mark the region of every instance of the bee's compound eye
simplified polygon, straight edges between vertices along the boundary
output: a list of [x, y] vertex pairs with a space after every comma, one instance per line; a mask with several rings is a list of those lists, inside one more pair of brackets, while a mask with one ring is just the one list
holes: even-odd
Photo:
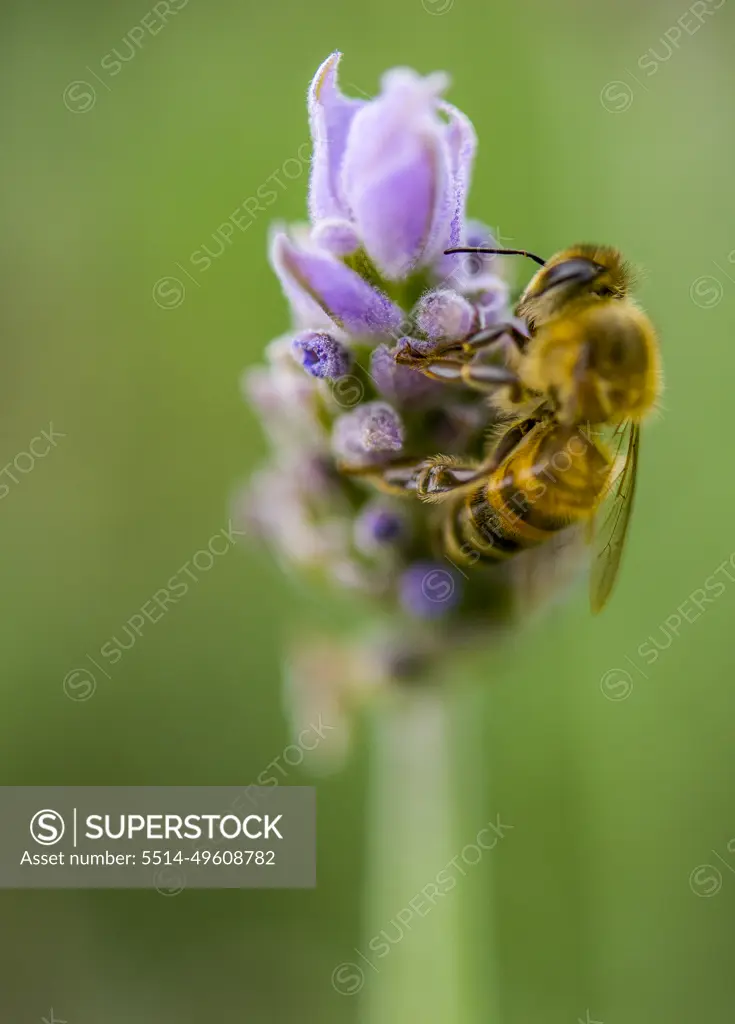
[[592, 282], [605, 268], [590, 260], [582, 258], [571, 258], [563, 261], [549, 268], [540, 275], [538, 295], [558, 285], [565, 284], [583, 285]]

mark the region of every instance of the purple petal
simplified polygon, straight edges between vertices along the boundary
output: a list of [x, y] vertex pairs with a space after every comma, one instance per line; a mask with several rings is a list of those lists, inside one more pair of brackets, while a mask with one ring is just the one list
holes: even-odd
[[317, 223], [312, 230], [311, 237], [314, 244], [340, 258], [353, 254], [360, 246], [360, 239], [354, 226], [348, 221], [337, 218], [330, 218]]
[[330, 335], [318, 332], [303, 332], [292, 341], [292, 352], [301, 364], [312, 376], [323, 379], [335, 380], [347, 374], [352, 364], [352, 355], [344, 345]]
[[317, 312], [327, 314], [334, 324], [355, 335], [379, 336], [396, 330], [403, 319], [402, 311], [381, 292], [374, 288], [347, 266], [326, 254], [298, 250], [285, 234], [278, 234], [273, 241], [272, 262], [289, 298], [299, 309], [310, 303]]
[[309, 116], [313, 147], [309, 195], [309, 212], [313, 222], [328, 217], [342, 217], [347, 212], [339, 190], [339, 171], [343, 157], [350, 126], [357, 112], [366, 105], [364, 101], [345, 97], [339, 89], [337, 82], [338, 66], [342, 55], [338, 51], [329, 56], [319, 68], [309, 88], [308, 97]]
[[453, 180], [453, 209], [449, 237], [449, 244], [444, 248], [460, 245], [464, 228], [467, 196], [469, 189], [474, 158], [477, 146], [477, 138], [473, 125], [465, 115], [450, 103], [442, 102], [439, 106], [449, 119], [446, 134], [450, 155]]
[[433, 342], [461, 340], [470, 334], [476, 322], [476, 315], [472, 305], [457, 292], [447, 289], [438, 289], [424, 294], [415, 308], [414, 314], [417, 327]]
[[269, 258], [272, 266], [280, 280], [284, 293], [290, 304], [293, 322], [297, 328], [334, 329], [334, 323], [317, 301], [286, 272], [281, 258], [278, 251], [278, 239], [282, 233], [279, 225], [271, 230], [269, 249]]
[[461, 599], [460, 580], [457, 573], [450, 568], [449, 564], [425, 561], [414, 563], [404, 573], [399, 582], [399, 597], [401, 604], [406, 611], [419, 618], [430, 619], [440, 618], [455, 608]]
[[347, 144], [342, 171], [343, 190], [366, 250], [382, 272], [391, 279], [402, 278], [447, 244], [452, 213], [454, 187], [446, 131], [436, 114], [437, 94], [447, 84], [443, 74], [421, 79], [415, 72], [399, 69], [385, 76], [383, 94], [362, 108], [353, 121]]

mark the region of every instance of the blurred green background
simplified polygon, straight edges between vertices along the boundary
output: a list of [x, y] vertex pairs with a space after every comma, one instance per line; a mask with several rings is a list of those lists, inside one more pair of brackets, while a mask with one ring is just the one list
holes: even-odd
[[[145, 3], [6, 2], [0, 27], [3, 343], [0, 379], [0, 465], [10, 464], [49, 423], [66, 436], [0, 499], [3, 584], [0, 780], [3, 784], [235, 784], [252, 782], [289, 740], [280, 698], [280, 664], [292, 628], [351, 621], [339, 596], [319, 603], [286, 580], [258, 547], [229, 552], [113, 667], [87, 702], [68, 700], [61, 686], [226, 522], [232, 490], [265, 456], [265, 443], [237, 388], [240, 374], [287, 325], [285, 304], [264, 255], [269, 221], [305, 215], [305, 172], [204, 271], [189, 258], [308, 139], [304, 89], [317, 66], [334, 47], [344, 50], [343, 87], [373, 93], [383, 69], [399, 64], [452, 73], [451, 99], [473, 119], [481, 141], [469, 210], [514, 242], [546, 254], [580, 239], [615, 243], [645, 271], [640, 293], [662, 336], [667, 388], [661, 416], [645, 431], [638, 507], [620, 588], [603, 618], [591, 620], [583, 589], [505, 652], [479, 660], [476, 722], [483, 735], [484, 763], [460, 780], [469, 803], [484, 804], [468, 835], [498, 812], [515, 830], [462, 884], [481, 917], [491, 874], [502, 1024], [730, 1020], [735, 999], [735, 905], [733, 700], [735, 588], [732, 584], [649, 665], [636, 652], [670, 615], [734, 552], [731, 406], [735, 351], [735, 220], [732, 188], [735, 13], [729, 4], [620, 3], [375, 0], [370, 4], [189, 0], [114, 73], [114, 50], [131, 55], [124, 38], [150, 11]], [[329, 975], [361, 942], [361, 894], [369, 848], [364, 810], [370, 751], [363, 732], [343, 772], [319, 782], [319, 887], [312, 892], [186, 891], [173, 900], [152, 892], [2, 892], [1, 1019], [21, 1023], [54, 1013], [71, 1024], [182, 1021], [357, 1021], [361, 1003], [333, 991]], [[481, 969], [487, 953], [478, 936], [474, 957]], [[409, 939], [390, 955], [411, 956]], [[286, 783], [311, 781], [295, 769]]]

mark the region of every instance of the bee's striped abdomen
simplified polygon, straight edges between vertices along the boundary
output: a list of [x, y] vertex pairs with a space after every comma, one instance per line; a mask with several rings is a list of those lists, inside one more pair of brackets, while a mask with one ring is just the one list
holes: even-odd
[[539, 422], [505, 458], [499, 467], [480, 485], [456, 503], [444, 523], [444, 542], [449, 556], [467, 564], [502, 562], [523, 551], [543, 543], [573, 522], [592, 514], [606, 470], [606, 461], [601, 452], [578, 433], [560, 429], [556, 423]]

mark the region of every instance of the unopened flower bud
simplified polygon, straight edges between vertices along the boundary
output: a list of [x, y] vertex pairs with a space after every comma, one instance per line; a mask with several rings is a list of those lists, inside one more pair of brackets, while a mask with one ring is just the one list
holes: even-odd
[[396, 545], [406, 538], [408, 525], [405, 515], [386, 501], [376, 501], [365, 506], [355, 522], [355, 543], [358, 549], [366, 554], [372, 555]]
[[433, 341], [459, 340], [469, 336], [475, 323], [475, 312], [470, 302], [458, 293], [449, 289], [438, 289], [426, 293], [419, 301], [414, 312], [415, 321], [420, 331]]
[[315, 377], [332, 380], [337, 379], [347, 374], [352, 364], [352, 356], [348, 349], [338, 340], [327, 333], [308, 331], [295, 336], [291, 348], [294, 355], [308, 373]]
[[400, 451], [403, 445], [404, 434], [403, 425], [397, 412], [387, 403], [375, 401], [360, 406], [353, 411], [341, 416], [335, 421], [332, 440], [336, 454], [347, 461], [354, 459], [359, 463], [374, 461], [376, 455], [379, 462], [381, 456]]

